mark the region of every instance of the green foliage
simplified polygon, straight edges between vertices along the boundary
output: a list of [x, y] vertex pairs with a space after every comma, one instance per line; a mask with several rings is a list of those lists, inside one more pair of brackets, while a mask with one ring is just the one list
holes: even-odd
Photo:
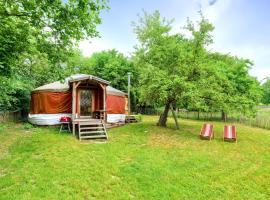
[[34, 126], [33, 125], [29, 123], [25, 123], [23, 126], [24, 129], [28, 130], [33, 128]]
[[[193, 34], [193, 39], [189, 40], [180, 34], [170, 35], [171, 25], [170, 26], [171, 21], [166, 21], [165, 19], [161, 19], [159, 12], [155, 11], [152, 15], [144, 14], [144, 17], [141, 17], [138, 24], [134, 24], [134, 30], [140, 42], [140, 46], [137, 47], [136, 56], [137, 65], [141, 67], [140, 88], [140, 100], [148, 104], [153, 104], [157, 106], [170, 105], [170, 104], [175, 105], [184, 100], [191, 99], [194, 101], [198, 98], [197, 89], [196, 85], [202, 71], [201, 63], [205, 53], [203, 44], [208, 44], [211, 37], [209, 33], [213, 28], [206, 20], [202, 18], [199, 31], [195, 30], [193, 25], [189, 22], [188, 24], [188, 28]], [[167, 115], [168, 110], [165, 109], [163, 115]]]
[[196, 84], [198, 97], [195, 103], [193, 100], [193, 104], [188, 104], [187, 108], [191, 110], [195, 110], [209, 112], [213, 112], [222, 111], [226, 113], [232, 111], [237, 112], [241, 115], [254, 115], [256, 112], [256, 107], [258, 104], [260, 99], [261, 93], [260, 87], [258, 81], [247, 73], [252, 63], [248, 60], [241, 59], [227, 55], [223, 55], [219, 53], [208, 53], [204, 60], [202, 64], [203, 68], [203, 72], [200, 79], [198, 79]]
[[11, 110], [24, 109], [28, 107], [29, 93], [32, 88], [48, 82], [60, 79], [64, 77], [65, 64], [68, 58], [73, 52], [72, 48], [76, 42], [84, 38], [97, 36], [96, 25], [100, 24], [101, 20], [99, 16], [101, 10], [107, 9], [107, 1], [83, 0], [76, 1], [72, 0], [64, 2], [60, 0], [54, 1], [44, 0], [46, 1], [24, 0], [20, 1], [10, 0], [11, 1], [0, 0], [0, 55], [1, 59], [0, 64], [0, 79], [3, 83], [1, 87], [0, 106], [0, 110]]
[[270, 104], [270, 79], [266, 79], [268, 80], [262, 85], [263, 92], [262, 103], [266, 104]]
[[68, 64], [67, 69], [69, 74], [68, 75], [76, 73], [80, 73], [91, 74], [99, 77], [109, 81], [111, 86], [124, 91], [127, 91], [127, 73], [130, 72], [132, 73], [132, 84], [136, 85], [138, 81], [138, 70], [135, 66], [132, 60], [116, 50], [111, 50], [103, 51], [95, 53], [89, 57], [84, 57], [79, 50], [75, 50], [72, 55], [68, 60]]
[[141, 122], [143, 118], [144, 117], [140, 114], [136, 114], [138, 115], [134, 115], [135, 119], [139, 122]]
[[168, 110], [166, 105], [172, 104], [175, 107], [185, 108], [189, 110], [212, 112], [220, 111], [225, 113], [231, 110], [247, 115], [253, 115], [256, 111], [256, 106], [259, 102], [261, 94], [260, 87], [258, 81], [247, 73], [252, 64], [249, 60], [241, 59], [229, 55], [225, 55], [218, 53], [212, 53], [207, 50], [207, 46], [213, 42], [211, 33], [214, 29], [213, 25], [211, 24], [201, 15], [201, 19], [196, 26], [191, 21], [187, 21], [186, 29], [191, 33], [192, 37], [188, 38], [182, 34], [170, 34], [171, 26], [171, 22], [161, 18], [158, 10], [151, 15], [144, 13], [144, 16], [139, 18], [139, 22], [134, 24], [134, 31], [137, 35], [140, 45], [136, 48], [135, 57], [136, 65], [140, 67], [141, 74], [140, 81], [140, 100], [148, 105], [165, 106], [165, 109], [160, 119], [164, 116], [166, 117]]
[[87, 57], [84, 57], [79, 49], [73, 49], [73, 51], [71, 51], [69, 56], [67, 60], [67, 66], [65, 66], [65, 71], [66, 75], [64, 76], [68, 76], [73, 74], [84, 73], [91, 74], [93, 73], [91, 64], [89, 61], [91, 60]]
[[185, 77], [179, 75], [182, 70], [177, 66], [181, 61], [181, 46], [178, 45], [178, 40], [183, 39], [178, 36], [169, 36], [170, 26], [170, 22], [160, 18], [159, 12], [156, 12], [152, 15], [144, 14], [144, 18], [140, 18], [139, 24], [134, 24], [134, 31], [137, 35], [138, 40], [140, 41], [141, 45], [137, 47], [135, 55], [136, 59], [136, 65], [140, 67], [141, 71], [140, 84], [142, 86], [140, 89], [140, 99], [148, 104], [164, 104], [168, 101], [175, 101], [179, 95], [181, 95], [183, 87], [188, 87], [184, 83]]
[[[100, 14], [101, 10], [108, 9], [107, 4], [107, 0], [71, 0], [65, 1], [57, 0], [53, 1], [49, 0], [38, 1], [34, 0], [23, 0], [19, 1], [13, 0], [5, 1], [7, 0], [0, 0], [0, 15], [5, 18], [9, 18], [14, 17], [20, 18], [26, 21], [33, 27], [37, 29], [42, 30], [42, 36], [48, 35], [54, 39], [54, 42], [65, 45], [72, 43], [73, 39], [77, 40], [83, 39], [86, 37], [94, 37], [98, 35], [95, 27], [101, 23]], [[48, 32], [45, 30], [49, 30]]]
[[10, 111], [23, 110], [23, 108], [27, 109], [29, 107], [29, 103], [30, 93], [31, 89], [27, 80], [23, 80], [23, 81], [17, 79], [0, 76], [0, 82], [2, 83], [0, 86], [1, 95], [0, 98], [0, 110], [3, 111]]
[[127, 73], [130, 72], [132, 73], [132, 83], [135, 85], [137, 81], [138, 73], [132, 61], [121, 53], [115, 50], [110, 50], [106, 51], [103, 51], [99, 53], [94, 53], [89, 59], [89, 63], [91, 67], [89, 72], [92, 73], [97, 76], [110, 81], [111, 86], [124, 91], [127, 91]]

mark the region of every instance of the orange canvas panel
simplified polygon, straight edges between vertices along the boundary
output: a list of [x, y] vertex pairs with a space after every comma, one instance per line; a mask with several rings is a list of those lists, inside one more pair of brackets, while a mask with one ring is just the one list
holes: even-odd
[[125, 114], [125, 106], [126, 102], [125, 101], [125, 97], [120, 96], [108, 95], [107, 96], [107, 102], [106, 100], [107, 106], [107, 113], [110, 114]]
[[36, 92], [38, 93], [33, 93], [31, 94], [31, 98], [30, 113], [33, 114], [48, 114], [67, 113], [72, 113], [72, 93], [70, 92]]

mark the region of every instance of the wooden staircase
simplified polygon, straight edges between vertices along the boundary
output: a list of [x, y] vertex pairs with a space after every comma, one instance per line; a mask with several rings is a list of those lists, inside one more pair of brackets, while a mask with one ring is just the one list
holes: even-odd
[[105, 125], [100, 121], [80, 121], [78, 124], [79, 136], [79, 140], [94, 139], [108, 139], [108, 137]]

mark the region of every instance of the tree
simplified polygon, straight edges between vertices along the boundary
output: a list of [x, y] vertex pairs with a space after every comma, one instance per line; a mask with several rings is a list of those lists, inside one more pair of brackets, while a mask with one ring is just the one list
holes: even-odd
[[132, 61], [121, 53], [116, 50], [112, 50], [104, 51], [96, 53], [94, 53], [91, 57], [87, 59], [85, 67], [80, 67], [80, 72], [85, 73], [89, 73], [110, 81], [110, 85], [118, 89], [125, 91], [127, 91], [127, 73], [131, 71], [133, 79], [133, 84], [136, 84], [138, 75], [138, 73]]
[[261, 89], [258, 81], [254, 77], [250, 76], [248, 72], [252, 65], [252, 62], [247, 59], [241, 59], [234, 56], [227, 55], [223, 55], [218, 53], [215, 53], [210, 55], [212, 63], [215, 67], [219, 77], [219, 83], [220, 87], [219, 94], [220, 98], [219, 99], [218, 104], [215, 104], [215, 110], [222, 111], [222, 118], [225, 122], [226, 120], [227, 113], [241, 113], [241, 115], [254, 115], [256, 112], [256, 107], [260, 101], [261, 95]]
[[37, 29], [41, 30], [39, 34], [44, 35], [42, 36], [48, 35], [53, 38], [55, 43], [62, 44], [72, 43], [73, 38], [78, 41], [87, 37], [91, 37], [99, 35], [95, 27], [101, 23], [100, 14], [101, 10], [108, 9], [107, 4], [107, 0], [70, 0], [66, 1], [56, 0], [53, 1], [49, 0], [35, 1], [37, 0], [23, 0], [19, 1], [15, 0], [0, 0], [0, 14], [1, 18], [16, 18], [21, 19], [28, 22], [31, 26]]
[[99, 15], [102, 10], [108, 8], [106, 0], [97, 1], [93, 0], [81, 0], [77, 1], [73, 0], [65, 1], [58, 0], [54, 1], [46, 0], [42, 1], [28, 0], [17, 1], [13, 0], [0, 0], [0, 21], [1, 25], [0, 30], [0, 55], [1, 59], [0, 64], [0, 79], [2, 83], [3, 81], [0, 99], [0, 110], [15, 110], [21, 108], [27, 108], [28, 106], [23, 106], [29, 97], [30, 90], [35, 87], [50, 81], [56, 80], [64, 76], [64, 64], [71, 53], [73, 53], [73, 46], [80, 40], [89, 37], [93, 37], [97, 36], [96, 26], [102, 22]]
[[[179, 105], [183, 99], [197, 99], [200, 97], [196, 92], [196, 83], [200, 78], [201, 70], [200, 63], [205, 51], [204, 46], [210, 42], [210, 37], [209, 33], [214, 28], [203, 17], [199, 24], [199, 29], [197, 32], [191, 23], [188, 23], [188, 29], [193, 31], [194, 39], [188, 39], [180, 34], [170, 35], [171, 25], [171, 21], [161, 18], [158, 10], [151, 15], [144, 13], [144, 16], [140, 18], [138, 23], [134, 23], [134, 30], [141, 45], [136, 48], [135, 56], [138, 66], [141, 66], [140, 89], [140, 100], [149, 104], [164, 106], [164, 110], [159, 119], [157, 125], [162, 126], [166, 126], [167, 117], [170, 109], [173, 111], [173, 105]], [[177, 120], [175, 116], [176, 125], [178, 126]]]
[[[27, 52], [28, 48], [22, 49], [18, 47], [34, 47], [38, 52], [46, 53], [49, 61], [55, 66], [61, 67], [61, 63], [65, 61], [70, 48], [74, 45], [75, 42], [88, 37], [96, 37], [98, 34], [96, 30], [96, 25], [100, 24], [101, 20], [99, 16], [100, 11], [107, 8], [106, 1], [84, 0], [76, 1], [72, 0], [65, 2], [60, 0], [52, 1], [46, 0], [42, 1], [28, 0], [17, 1], [13, 0], [8, 1], [0, 0], [0, 13], [2, 25], [1, 29], [8, 31], [11, 25], [14, 34], [16, 29], [18, 35], [11, 34], [13, 40], [9, 40], [9, 45], [13, 51], [9, 49], [4, 49], [5, 54], [14, 53], [8, 57], [15, 62], [16, 56], [20, 55], [22, 51]], [[4, 30], [2, 36], [5, 37], [7, 35]], [[9, 61], [5, 62], [10, 66]], [[57, 72], [57, 68], [52, 70]]]
[[264, 104], [270, 104], [270, 79], [267, 79], [267, 80], [262, 86], [263, 91], [262, 102]]
[[[166, 126], [167, 117], [170, 109], [173, 111], [173, 107], [185, 108], [191, 110], [209, 112], [221, 112], [225, 120], [227, 113], [232, 112], [242, 113], [244, 115], [253, 115], [256, 111], [256, 106], [259, 102], [261, 93], [258, 81], [249, 75], [248, 71], [253, 64], [247, 59], [240, 59], [236, 57], [208, 51], [206, 47], [213, 42], [211, 33], [214, 29], [213, 25], [208, 22], [201, 14], [201, 19], [196, 26], [189, 19], [185, 28], [191, 33], [191, 37], [187, 38], [182, 34], [170, 34], [171, 26], [171, 21], [161, 18], [159, 12], [157, 11], [150, 15], [144, 12], [144, 16], [140, 18], [138, 23], [134, 23], [134, 30], [140, 43], [136, 49], [135, 56], [136, 65], [140, 67], [141, 72], [140, 83], [140, 100], [150, 105], [163, 106], [164, 110], [159, 119], [158, 126]], [[177, 119], [173, 113], [177, 127]]]

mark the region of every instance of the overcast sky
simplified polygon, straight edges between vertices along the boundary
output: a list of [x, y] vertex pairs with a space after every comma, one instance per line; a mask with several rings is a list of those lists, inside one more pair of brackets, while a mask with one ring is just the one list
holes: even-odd
[[250, 59], [255, 63], [250, 72], [251, 75], [256, 76], [260, 80], [270, 75], [270, 0], [177, 0], [110, 0], [109, 5], [111, 9], [103, 12], [101, 16], [103, 21], [98, 27], [101, 38], [90, 39], [92, 41], [82, 41], [79, 46], [85, 56], [89, 56], [94, 52], [115, 48], [116, 49], [128, 56], [132, 52], [137, 41], [131, 25], [131, 21], [137, 21], [137, 15], [144, 10], [149, 13], [159, 9], [162, 16], [169, 19], [175, 19], [173, 26], [173, 32], [182, 32], [182, 28], [185, 24], [188, 16], [192, 21], [199, 19], [198, 12], [201, 9], [206, 18], [216, 27], [213, 33], [214, 39], [214, 44], [210, 47], [213, 51], [217, 51]]

